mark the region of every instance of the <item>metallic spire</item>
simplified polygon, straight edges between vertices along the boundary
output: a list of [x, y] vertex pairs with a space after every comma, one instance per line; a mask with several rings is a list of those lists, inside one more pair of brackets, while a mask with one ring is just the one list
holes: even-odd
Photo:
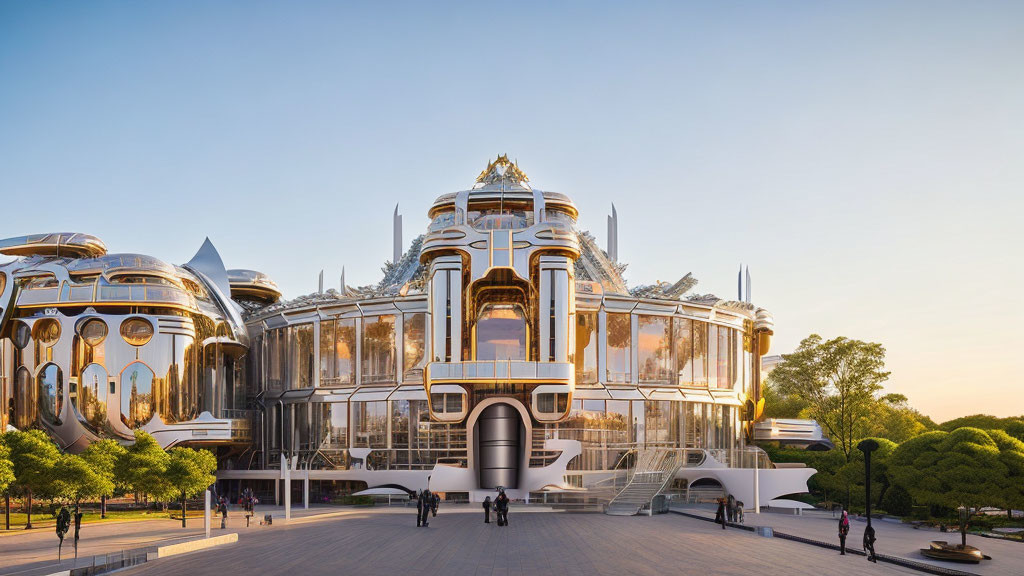
[[737, 280], [737, 301], [743, 301], [743, 266], [741, 262], [739, 269]]
[[618, 246], [617, 239], [617, 211], [613, 202], [611, 205], [611, 215], [608, 216], [607, 223], [608, 228], [607, 249], [608, 256], [613, 262], [617, 262], [618, 258], [618, 254], [617, 250]]
[[751, 302], [751, 277], [749, 269], [749, 265], [746, 269], [746, 302], [749, 303]]
[[344, 265], [341, 272], [340, 281], [340, 294], [344, 297], [347, 293], [345, 277], [345, 269]]
[[322, 269], [319, 274], [318, 283], [318, 292], [319, 294], [323, 294], [324, 290], [324, 272]]
[[399, 205], [397, 202], [396, 205], [393, 217], [393, 262], [396, 266], [401, 258], [403, 252], [402, 231], [402, 217], [399, 213]]

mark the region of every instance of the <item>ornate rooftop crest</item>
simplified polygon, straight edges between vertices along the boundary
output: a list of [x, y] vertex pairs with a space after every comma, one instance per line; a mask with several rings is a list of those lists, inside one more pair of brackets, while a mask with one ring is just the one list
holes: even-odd
[[517, 164], [508, 159], [507, 153], [499, 156], [484, 169], [477, 178], [476, 182], [484, 184], [496, 184], [503, 180], [516, 184], [530, 181], [525, 173], [520, 170]]

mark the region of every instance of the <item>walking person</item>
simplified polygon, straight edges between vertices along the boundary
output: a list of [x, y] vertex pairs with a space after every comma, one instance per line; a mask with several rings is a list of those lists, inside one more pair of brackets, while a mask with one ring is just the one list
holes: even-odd
[[509, 499], [504, 490], [501, 490], [495, 502], [497, 509], [497, 518], [498, 526], [508, 526], [508, 515]]
[[438, 506], [439, 508], [440, 497], [437, 493], [433, 493], [431, 500], [431, 512], [432, 516], [436, 517]]
[[875, 529], [869, 524], [865, 530], [863, 538], [863, 545], [864, 549], [868, 554], [867, 560], [877, 563], [877, 559], [874, 547], [876, 540]]
[[490, 523], [490, 515], [492, 503], [490, 496], [487, 496], [483, 504], [485, 523]]
[[421, 528], [422, 524], [423, 509], [424, 503], [423, 495], [422, 491], [416, 496], [416, 526]]
[[838, 534], [840, 542], [840, 555], [846, 555], [846, 540], [850, 529], [850, 525], [847, 511], [843, 509], [838, 525]]
[[228, 509], [226, 500], [222, 500], [219, 506], [219, 511], [222, 516], [221, 529], [226, 529], [226, 521], [228, 514]]
[[721, 523], [722, 529], [725, 530], [726, 526], [726, 515], [725, 504], [726, 500], [723, 498], [718, 498], [718, 506], [716, 511], [715, 522], [717, 523]]
[[731, 494], [729, 494], [726, 501], [726, 517], [729, 522], [735, 522], [735, 512], [736, 502], [734, 496]]
[[422, 503], [421, 512], [422, 527], [429, 527], [429, 521], [431, 505], [433, 496], [429, 489], [425, 489], [421, 496]]

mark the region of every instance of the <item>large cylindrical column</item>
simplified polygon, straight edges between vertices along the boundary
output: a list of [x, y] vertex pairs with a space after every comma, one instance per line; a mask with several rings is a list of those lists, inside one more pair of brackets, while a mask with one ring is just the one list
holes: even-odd
[[477, 459], [479, 472], [480, 487], [484, 489], [493, 489], [499, 486], [507, 488], [517, 488], [519, 467], [520, 451], [519, 440], [521, 423], [519, 414], [511, 405], [498, 403], [489, 406], [483, 410], [477, 422], [479, 454]]

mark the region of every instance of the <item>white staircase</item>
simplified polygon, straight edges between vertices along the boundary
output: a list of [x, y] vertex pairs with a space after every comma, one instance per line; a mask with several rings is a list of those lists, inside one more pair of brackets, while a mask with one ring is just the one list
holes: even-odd
[[629, 475], [627, 483], [619, 493], [614, 496], [607, 506], [605, 513], [609, 515], [626, 516], [636, 515], [646, 508], [650, 508], [655, 497], [672, 481], [683, 462], [679, 451], [670, 449], [649, 449], [640, 451], [637, 455], [636, 464]]

